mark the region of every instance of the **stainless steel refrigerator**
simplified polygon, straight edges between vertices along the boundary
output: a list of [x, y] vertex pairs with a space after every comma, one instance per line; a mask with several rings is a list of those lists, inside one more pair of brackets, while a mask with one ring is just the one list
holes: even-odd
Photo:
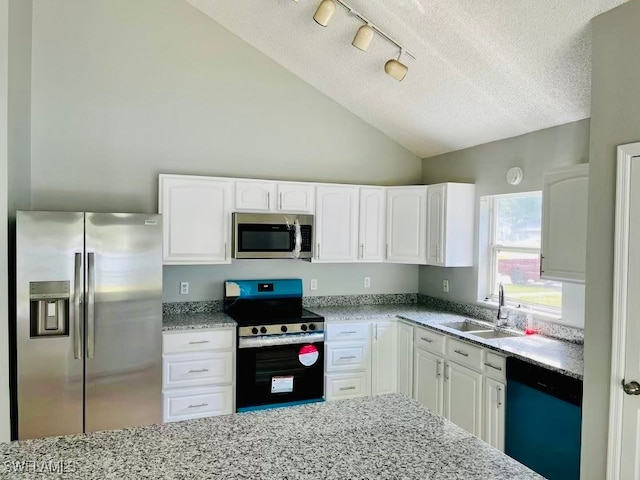
[[78, 433], [162, 422], [161, 376], [162, 268], [162, 228], [161, 215], [69, 212], [33, 212], [19, 211], [16, 220], [16, 287], [17, 411], [19, 439]]

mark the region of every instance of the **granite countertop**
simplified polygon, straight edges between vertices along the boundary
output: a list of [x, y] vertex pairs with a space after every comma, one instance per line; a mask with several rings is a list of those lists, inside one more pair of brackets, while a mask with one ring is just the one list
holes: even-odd
[[[41, 478], [94, 479], [116, 478], [135, 479], [181, 478], [204, 479], [370, 479], [512, 480], [543, 479], [539, 475], [440, 416], [402, 395], [393, 394], [216, 417], [120, 430], [16, 442], [0, 445], [3, 461], [0, 467], [11, 478]], [[49, 464], [65, 471], [62, 475], [43, 475], [35, 470]], [[26, 469], [26, 473], [16, 473], [16, 464]]]
[[495, 351], [507, 354], [578, 379], [582, 379], [584, 367], [583, 358], [583, 345], [534, 334], [495, 339], [485, 339], [443, 326], [443, 323], [462, 321], [469, 318], [461, 315], [444, 312], [419, 305], [376, 305], [337, 307], [323, 307], [313, 308], [314, 312], [325, 317], [325, 321], [332, 322], [338, 321], [371, 320], [398, 317], [418, 325], [423, 326], [446, 333], [450, 335]]
[[235, 328], [237, 324], [232, 318], [223, 312], [215, 312], [213, 313], [185, 313], [167, 314], [163, 315], [163, 331], [203, 329], [231, 327]]

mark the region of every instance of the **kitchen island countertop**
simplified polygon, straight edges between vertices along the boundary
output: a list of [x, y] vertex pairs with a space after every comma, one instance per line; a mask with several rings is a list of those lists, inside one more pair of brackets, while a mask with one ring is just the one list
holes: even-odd
[[[97, 433], [14, 442], [0, 445], [3, 458], [1, 478], [34, 478], [102, 479], [109, 478], [142, 479], [175, 478], [212, 479], [396, 479], [468, 480], [477, 479], [543, 479], [539, 475], [438, 415], [401, 394], [379, 396], [269, 410]], [[62, 475], [36, 473], [35, 469], [48, 464], [65, 471]]]

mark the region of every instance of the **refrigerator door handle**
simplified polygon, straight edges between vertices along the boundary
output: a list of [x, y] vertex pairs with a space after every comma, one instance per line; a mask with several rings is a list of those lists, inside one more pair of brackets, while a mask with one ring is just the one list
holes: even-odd
[[86, 312], [87, 318], [87, 358], [89, 359], [94, 357], [95, 343], [95, 314], [94, 310], [95, 300], [95, 254], [91, 252], [87, 254], [87, 308]]
[[74, 299], [73, 328], [74, 331], [73, 336], [74, 342], [73, 346], [74, 350], [74, 359], [82, 359], [81, 333], [80, 328], [81, 323], [80, 319], [81, 315], [81, 307], [80, 309], [82, 290], [81, 280], [82, 258], [82, 253], [75, 253], [74, 272]]

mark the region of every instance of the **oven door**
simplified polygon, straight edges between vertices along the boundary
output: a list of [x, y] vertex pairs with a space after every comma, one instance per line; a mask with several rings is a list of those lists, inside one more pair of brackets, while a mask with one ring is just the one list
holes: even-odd
[[[261, 406], [288, 403], [304, 403], [322, 400], [324, 391], [324, 343], [323, 334], [315, 335], [321, 339], [314, 341], [312, 337], [300, 339], [300, 343], [272, 344], [275, 340], [266, 338], [263, 346], [239, 346], [237, 358], [237, 394], [236, 401], [238, 411], [244, 411]], [[289, 336], [285, 336], [281, 339], [288, 342], [297, 341]]]
[[[260, 214], [251, 214], [233, 213], [233, 252], [234, 258], [245, 259], [295, 258], [310, 259], [311, 255], [313, 217], [300, 215]], [[296, 229], [296, 222], [300, 226], [298, 235]]]

